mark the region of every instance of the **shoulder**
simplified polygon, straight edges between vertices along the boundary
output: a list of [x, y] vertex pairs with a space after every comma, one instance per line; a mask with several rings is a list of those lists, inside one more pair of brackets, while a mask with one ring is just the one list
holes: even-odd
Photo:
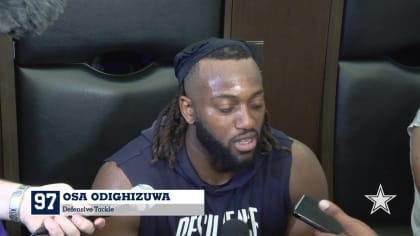
[[292, 138], [293, 142], [291, 149], [292, 157], [291, 173], [290, 182], [290, 190], [291, 200], [293, 205], [295, 204], [302, 194], [306, 194], [318, 199], [324, 198], [328, 198], [328, 190], [326, 178], [323, 170], [318, 159], [314, 153], [309, 147], [298, 140]]
[[[95, 178], [92, 188], [95, 189], [131, 189], [132, 185], [127, 177], [124, 173], [116, 164], [117, 163], [111, 161], [104, 163], [98, 172]], [[140, 224], [140, 217], [130, 216], [120, 216], [116, 217], [109, 217], [106, 221], [106, 225], [103, 229], [95, 231], [94, 235], [108, 236], [113, 235], [122, 235], [133, 236], [138, 235], [138, 231]]]
[[[328, 190], [326, 178], [321, 166], [314, 152], [307, 146], [301, 142], [293, 138], [293, 143], [291, 148], [292, 160], [289, 189], [291, 208], [294, 206], [303, 194], [310, 196], [316, 199], [328, 199]], [[287, 235], [310, 235], [313, 230], [310, 226], [298, 220], [292, 216], [290, 216], [288, 224], [288, 231]]]
[[112, 161], [108, 161], [110, 162], [105, 162], [100, 168], [96, 175], [92, 188], [97, 189], [131, 189], [132, 185], [130, 181], [124, 172], [120, 167], [118, 167], [116, 163]]
[[272, 133], [282, 147], [288, 149], [291, 157], [289, 185], [290, 200], [293, 205], [298, 201], [302, 194], [307, 194], [319, 199], [328, 197], [328, 190], [326, 178], [323, 170], [314, 152], [306, 145], [300, 141], [287, 135], [283, 132], [272, 128]]
[[[147, 129], [141, 133], [141, 135], [134, 139], [110, 157], [105, 160], [105, 164], [101, 167], [97, 175], [97, 179], [102, 179], [107, 181], [105, 182], [110, 182], [115, 181], [120, 182], [122, 181], [130, 183], [130, 187], [139, 184], [148, 184], [156, 187], [159, 182], [162, 178], [161, 173], [169, 168], [169, 163], [165, 160], [161, 160], [152, 163], [153, 157], [152, 129]], [[113, 178], [115, 176], [121, 178]]]

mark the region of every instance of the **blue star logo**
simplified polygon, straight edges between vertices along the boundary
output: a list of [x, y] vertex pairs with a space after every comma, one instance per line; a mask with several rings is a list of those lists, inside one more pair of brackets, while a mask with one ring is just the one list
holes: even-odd
[[381, 209], [390, 215], [391, 215], [390, 209], [389, 208], [388, 203], [398, 195], [385, 195], [381, 184], [380, 184], [377, 192], [376, 195], [365, 195], [366, 199], [367, 198], [374, 203], [370, 213], [371, 215], [377, 211], [377, 210]]

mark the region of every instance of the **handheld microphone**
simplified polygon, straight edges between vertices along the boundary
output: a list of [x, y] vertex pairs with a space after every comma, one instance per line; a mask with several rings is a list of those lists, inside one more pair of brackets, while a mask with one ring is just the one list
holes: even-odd
[[[154, 188], [149, 185], [145, 184], [139, 184], [135, 186], [129, 191], [139, 191], [150, 190], [154, 190]], [[45, 225], [41, 225], [37, 230], [33, 232], [30, 236], [35, 236], [48, 234], [48, 230], [43, 226]], [[154, 206], [150, 204], [147, 204], [143, 205], [137, 206], [137, 210], [142, 211], [149, 209], [153, 207]], [[107, 216], [83, 216], [86, 218], [92, 221], [92, 222], [96, 219], [101, 217], [104, 218], [109, 217]], [[67, 218], [71, 219], [72, 215]]]
[[41, 0], [43, 1], [35, 0], [0, 0], [0, 33], [10, 34], [13, 38], [18, 39], [27, 34], [41, 34], [47, 27], [53, 23], [64, 10], [67, 0]]
[[247, 224], [244, 222], [240, 220], [236, 219], [232, 219], [227, 221], [222, 225], [221, 229], [220, 236], [249, 236], [250, 234], [250, 232]]

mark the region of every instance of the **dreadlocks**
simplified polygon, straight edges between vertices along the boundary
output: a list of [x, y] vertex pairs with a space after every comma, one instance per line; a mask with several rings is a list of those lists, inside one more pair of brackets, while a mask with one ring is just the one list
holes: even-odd
[[[153, 154], [152, 163], [156, 162], [160, 159], [169, 161], [170, 165], [173, 166], [176, 159], [176, 155], [184, 145], [185, 141], [185, 136], [188, 125], [181, 114], [178, 101], [180, 96], [185, 96], [185, 90], [183, 84], [179, 86], [177, 94], [169, 104], [159, 113], [153, 132]], [[266, 154], [270, 152], [274, 149], [279, 150], [284, 150], [291, 151], [286, 147], [280, 146], [276, 139], [273, 135], [268, 120], [268, 113], [265, 111], [264, 123], [261, 132], [261, 143], [260, 150], [261, 154]], [[237, 60], [251, 58], [250, 54], [242, 48], [237, 46], [228, 46], [214, 51], [202, 59], [231, 60]], [[189, 72], [186, 78], [188, 80], [195, 76], [196, 65], [194, 65]]]

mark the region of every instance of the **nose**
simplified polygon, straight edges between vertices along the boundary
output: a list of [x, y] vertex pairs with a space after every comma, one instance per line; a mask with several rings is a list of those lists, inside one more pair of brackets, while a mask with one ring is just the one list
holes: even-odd
[[237, 114], [235, 121], [235, 127], [238, 129], [246, 129], [246, 130], [255, 128], [255, 119], [252, 114], [248, 107], [246, 105], [242, 105]]

